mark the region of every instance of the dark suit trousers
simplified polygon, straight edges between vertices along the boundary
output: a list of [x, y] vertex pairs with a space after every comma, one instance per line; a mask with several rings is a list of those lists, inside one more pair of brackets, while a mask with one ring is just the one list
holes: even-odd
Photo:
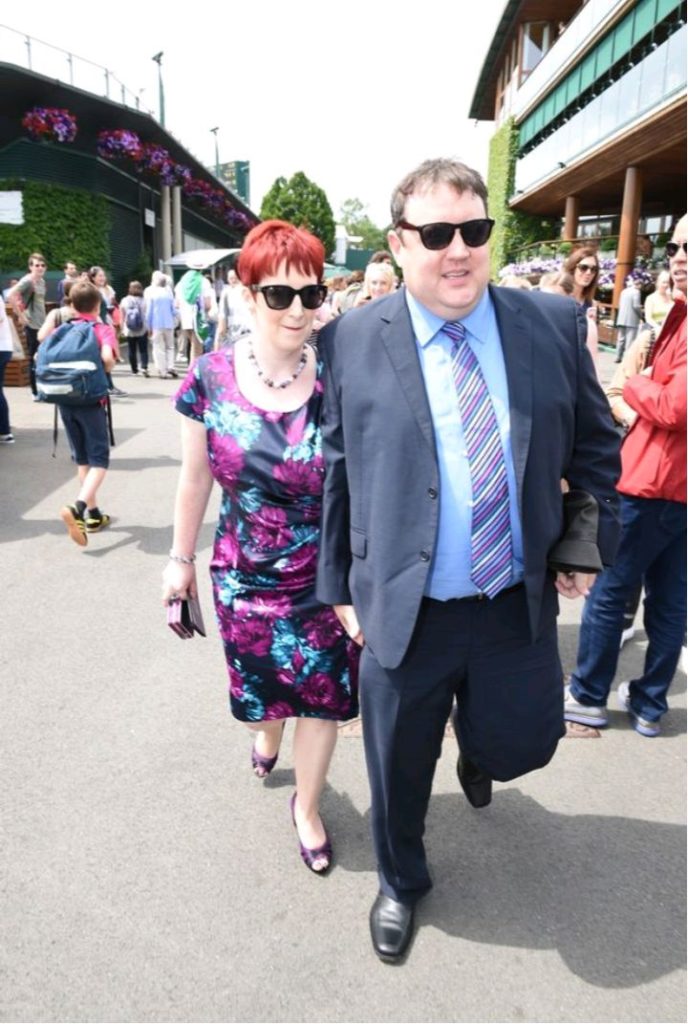
[[368, 647], [364, 648], [360, 668], [360, 691], [365, 750], [372, 800], [372, 828], [382, 892], [407, 904], [419, 898], [431, 885], [423, 842], [424, 825], [434, 773], [453, 699], [457, 698], [461, 750], [469, 759], [495, 779], [505, 781], [546, 765], [564, 732], [562, 671], [557, 648], [556, 619], [556, 594], [552, 585], [548, 585], [538, 639], [531, 641], [524, 588], [481, 601], [423, 601], [408, 652], [398, 669], [381, 667]]

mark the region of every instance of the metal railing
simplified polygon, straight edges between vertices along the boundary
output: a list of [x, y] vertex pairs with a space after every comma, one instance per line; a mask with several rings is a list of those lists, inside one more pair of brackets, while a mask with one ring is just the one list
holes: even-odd
[[0, 25], [0, 56], [4, 62], [14, 64], [97, 95], [103, 96], [130, 108], [155, 116], [154, 111], [141, 103], [141, 95], [145, 90], [132, 91], [108, 68], [5, 25]]

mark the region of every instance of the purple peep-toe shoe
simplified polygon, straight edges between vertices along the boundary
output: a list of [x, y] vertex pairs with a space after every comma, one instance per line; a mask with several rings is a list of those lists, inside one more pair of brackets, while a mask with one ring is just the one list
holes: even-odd
[[[325, 834], [326, 838], [324, 843], [320, 846], [312, 849], [304, 846], [301, 841], [299, 835], [295, 815], [295, 804], [297, 797], [296, 791], [291, 798], [290, 805], [292, 821], [297, 833], [301, 857], [304, 863], [311, 871], [317, 875], [324, 875], [328, 873], [332, 864], [333, 850], [331, 840], [325, 828]], [[325, 858], [327, 862], [323, 868], [317, 869], [314, 867], [315, 861]]]

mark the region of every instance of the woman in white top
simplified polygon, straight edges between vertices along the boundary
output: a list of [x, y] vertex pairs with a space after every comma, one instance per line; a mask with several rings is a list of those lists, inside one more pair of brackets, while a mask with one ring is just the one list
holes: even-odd
[[654, 330], [657, 337], [673, 303], [670, 274], [667, 269], [659, 273], [656, 280], [655, 289], [647, 298], [644, 305], [644, 320]]
[[3, 388], [5, 369], [12, 357], [13, 351], [13, 342], [10, 322], [6, 312], [4, 300], [0, 294], [0, 444], [6, 445], [14, 443], [15, 440], [10, 428], [9, 409]]

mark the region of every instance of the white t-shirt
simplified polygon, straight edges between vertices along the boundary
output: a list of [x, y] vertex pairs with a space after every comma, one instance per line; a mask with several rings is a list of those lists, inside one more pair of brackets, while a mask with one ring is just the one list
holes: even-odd
[[0, 295], [0, 352], [13, 352], [13, 343], [11, 326], [9, 318], [7, 314], [4, 300]]

